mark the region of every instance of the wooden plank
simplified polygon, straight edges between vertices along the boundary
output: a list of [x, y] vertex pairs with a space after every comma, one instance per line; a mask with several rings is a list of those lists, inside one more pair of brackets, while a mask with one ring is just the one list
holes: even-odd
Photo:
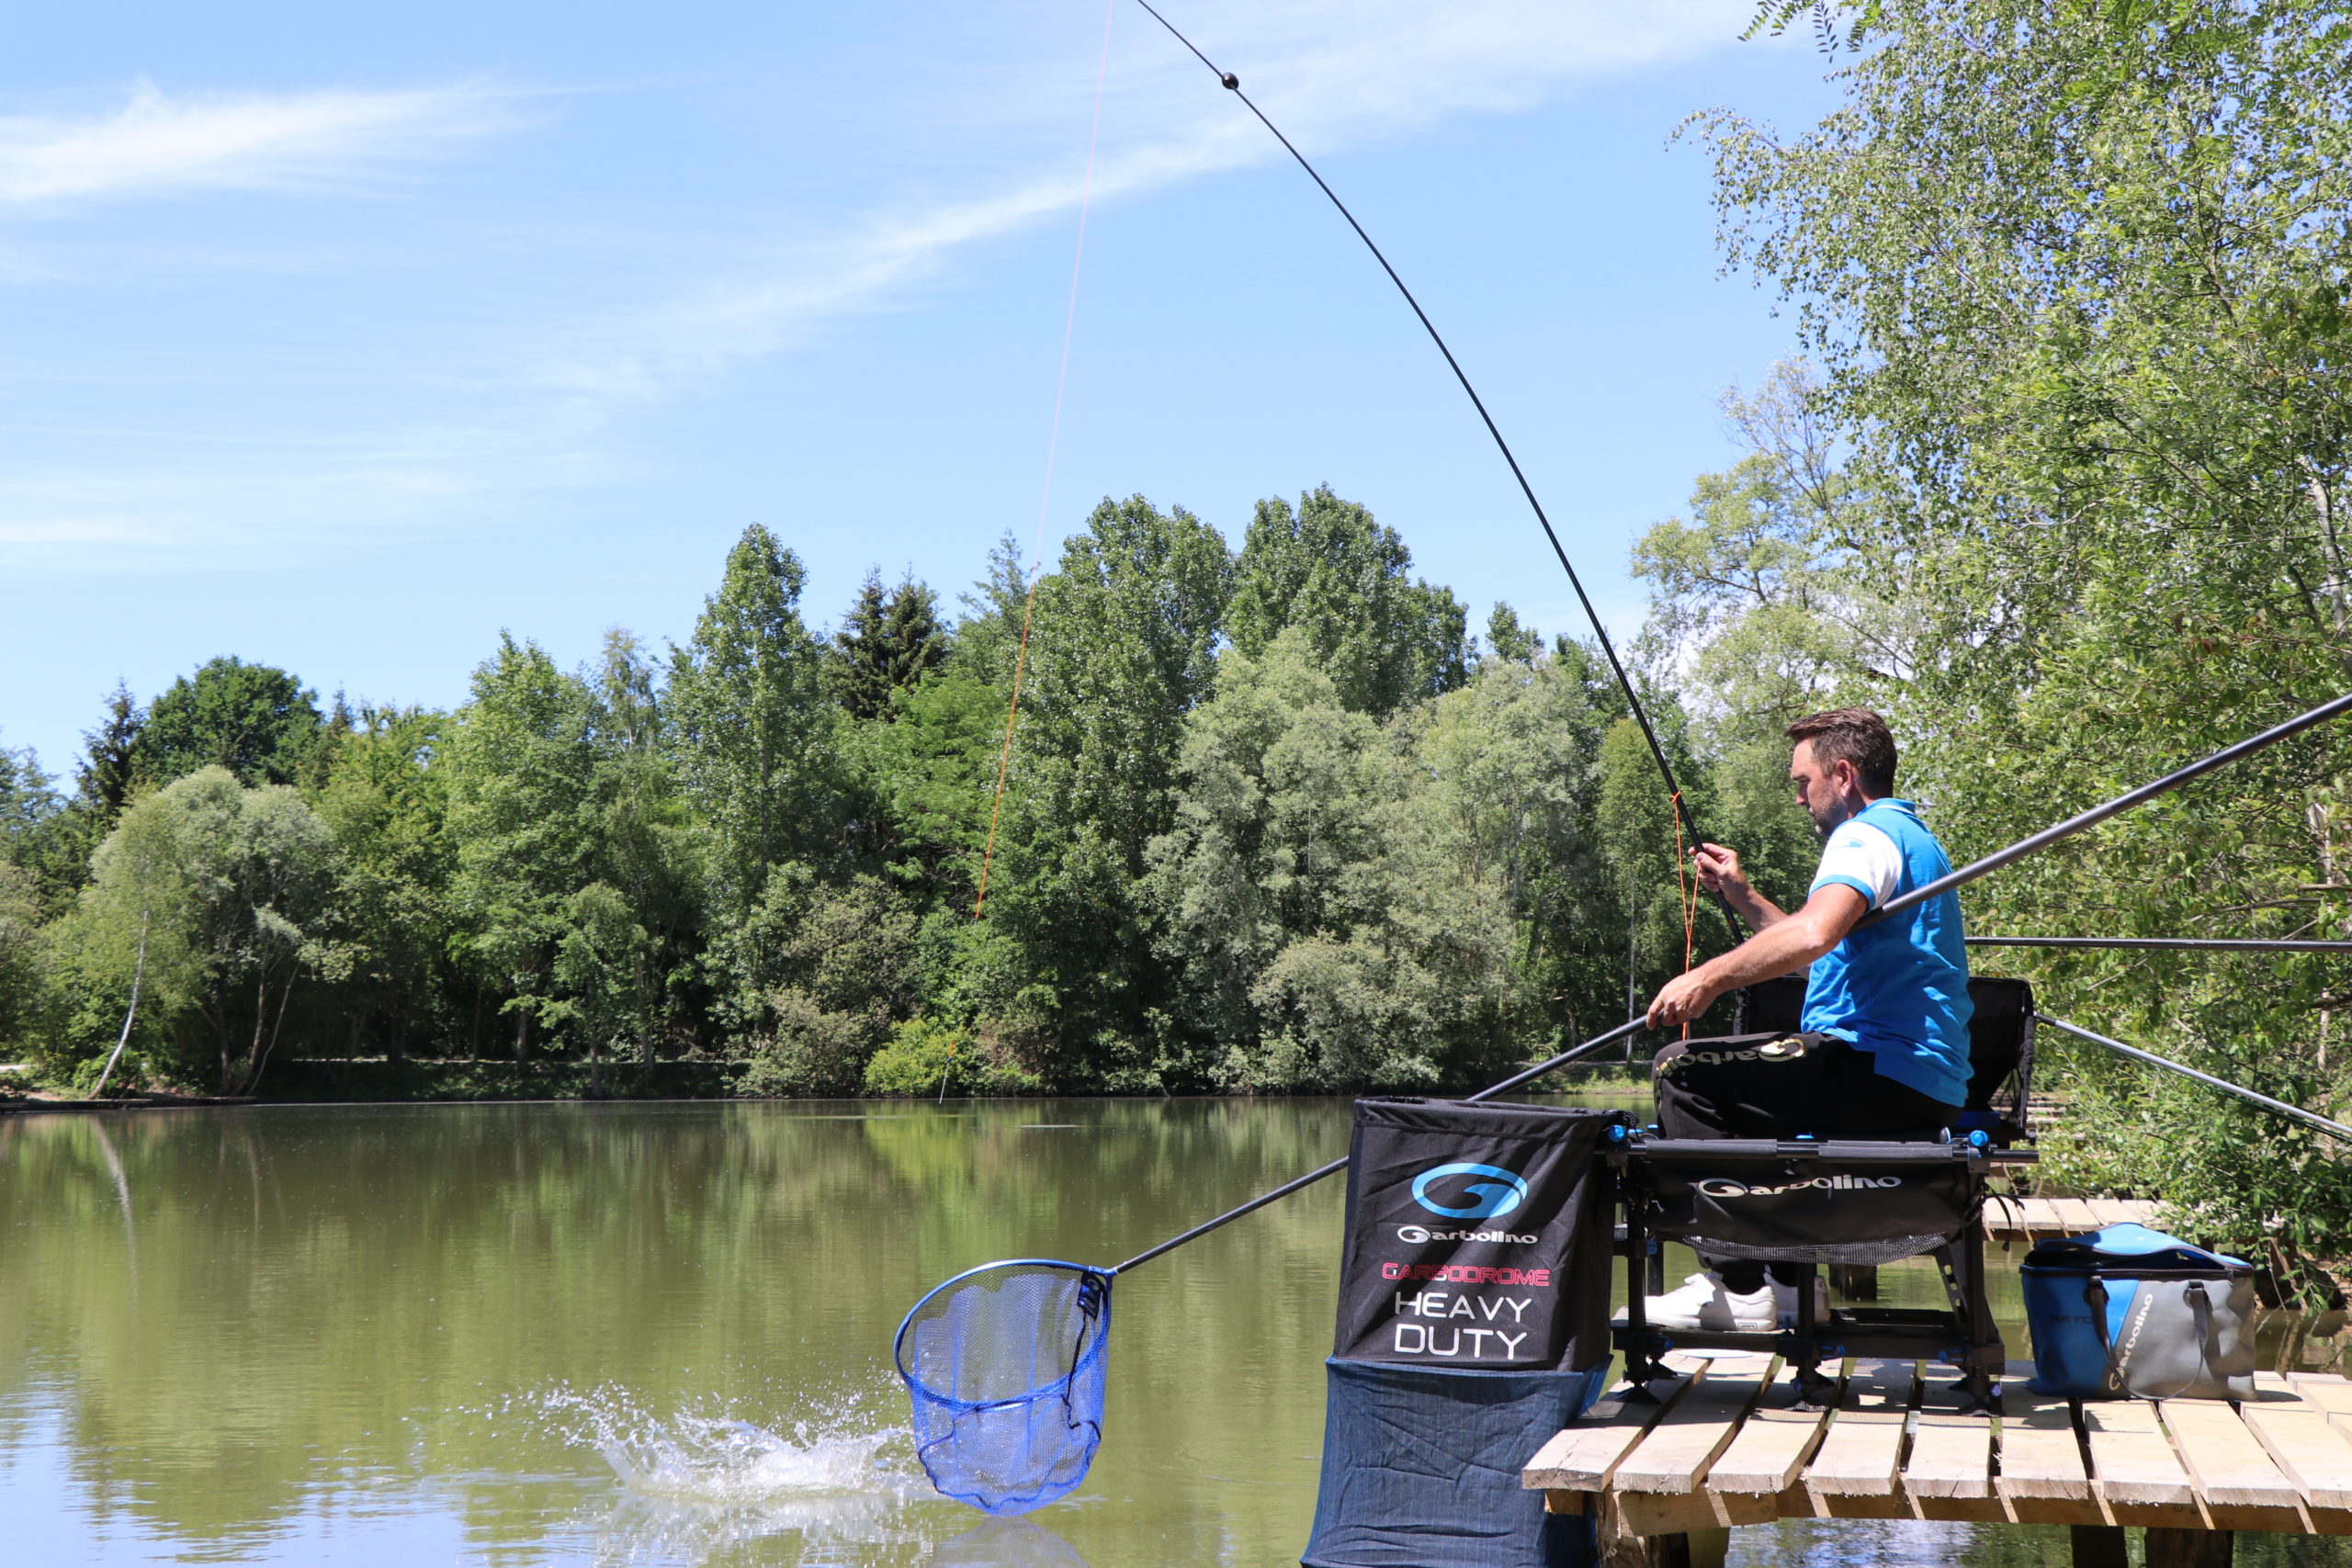
[[1704, 1362], [1676, 1368], [1690, 1374], [1669, 1385], [1651, 1384], [1659, 1403], [1645, 1403], [1618, 1394], [1602, 1399], [1546, 1442], [1522, 1470], [1522, 1487], [1529, 1490], [1601, 1491], [1620, 1460], [1637, 1444], [1645, 1431], [1687, 1391], [1693, 1375], [1703, 1375]]
[[2300, 1402], [2249, 1403], [2240, 1406], [2240, 1416], [2279, 1469], [2301, 1493], [2308, 1506], [2318, 1510], [2352, 1510], [2352, 1439], [2334, 1426], [2323, 1410]]
[[1906, 1419], [1916, 1384], [1914, 1363], [1874, 1359], [1856, 1361], [1847, 1379], [1834, 1418], [1803, 1476], [1807, 1492], [1823, 1496], [1894, 1496]]
[[1794, 1408], [1800, 1392], [1792, 1378], [1774, 1385], [1709, 1472], [1708, 1488], [1723, 1493], [1777, 1494], [1792, 1485], [1828, 1421], [1829, 1409], [1803, 1410]]
[[2312, 1532], [2302, 1514], [2300, 1490], [2272, 1461], [2266, 1449], [2233, 1404], [2223, 1401], [2166, 1400], [2158, 1408], [2217, 1528]]
[[2314, 1402], [2306, 1400], [2298, 1387], [2283, 1373], [2258, 1370], [2254, 1375], [2256, 1395], [2255, 1404], [2273, 1404], [2290, 1403], [2312, 1409], [2324, 1409]]
[[2058, 1222], [2068, 1235], [2077, 1235], [2098, 1229], [2100, 1225], [2089, 1203], [2081, 1199], [2064, 1198], [2051, 1201]]
[[2080, 1416], [2090, 1450], [2095, 1490], [2119, 1523], [2149, 1525], [2159, 1528], [2196, 1528], [2210, 1525], [2199, 1506], [2196, 1488], [2159, 1422], [2155, 1407], [2141, 1401], [2084, 1401]]
[[2287, 1376], [2289, 1382], [2301, 1396], [2339, 1418], [2352, 1416], [2352, 1382], [2339, 1376], [2290, 1371]]
[[1673, 1535], [1771, 1522], [1779, 1514], [1776, 1497], [1716, 1492], [1710, 1487], [1691, 1494], [1668, 1494], [1613, 1490], [1606, 1495], [1624, 1532], [1642, 1536]]
[[[1778, 1363], [1776, 1359], [1740, 1372], [1712, 1362], [1705, 1376], [1688, 1390], [1619, 1463], [1610, 1480], [1611, 1488], [1622, 1495], [1643, 1493], [1685, 1495], [1695, 1493], [1714, 1459], [1727, 1447]], [[1635, 1526], [1636, 1533], [1657, 1533]]]
[[2034, 1393], [2020, 1378], [2004, 1384], [1997, 1445], [1999, 1472], [1996, 1489], [2019, 1522], [2083, 1524], [2085, 1510], [2097, 1508], [2085, 1463], [2072, 1402], [2064, 1396]]
[[1981, 1499], [1994, 1496], [1991, 1470], [1995, 1423], [1989, 1415], [1958, 1413], [1959, 1392], [1940, 1389], [1925, 1392], [1902, 1472], [1902, 1488], [1915, 1499]]

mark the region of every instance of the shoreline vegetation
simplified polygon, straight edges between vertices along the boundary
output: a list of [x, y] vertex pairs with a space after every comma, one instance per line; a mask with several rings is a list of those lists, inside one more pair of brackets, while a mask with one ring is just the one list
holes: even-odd
[[[1426, 581], [1398, 532], [1327, 486], [1261, 502], [1231, 536], [1165, 499], [1105, 499], [1041, 569], [1001, 816], [993, 801], [1030, 580], [1009, 539], [952, 608], [930, 584], [872, 576], [828, 629], [812, 629], [788, 529], [746, 528], [684, 645], [657, 649], [618, 627], [579, 670], [505, 633], [450, 711], [318, 694], [290, 671], [221, 657], [145, 699], [119, 685], [63, 778], [20, 750], [0, 764], [0, 1051], [51, 1092], [89, 1093], [130, 1021], [124, 1084], [267, 1095], [305, 1060], [491, 1061], [603, 1082], [681, 1062], [736, 1060], [752, 1095], [1459, 1092], [1596, 1032], [1729, 934], [1710, 905], [1686, 915], [1672, 807], [1592, 648]], [[1819, 125], [1781, 130], [1715, 110], [1684, 129], [1713, 164], [1724, 256], [1788, 306], [1793, 356], [1721, 403], [1736, 455], [1634, 548], [1649, 615], [1626, 650], [1696, 818], [1783, 904], [1802, 897], [1817, 846], [1785, 792], [1788, 721], [1849, 703], [1885, 713], [1904, 749], [1900, 788], [1963, 862], [2352, 685], [2352, 42], [2334, 12], [2192, 0], [2166, 8], [1833, 1], [1810, 12], [1841, 97]], [[1972, 887], [1972, 928], [2007, 935], [2352, 936], [2352, 776], [2342, 727], [2301, 736]], [[2352, 1257], [2352, 1174], [2323, 1135], [2046, 1038], [2039, 1085], [2068, 1099], [2048, 1179], [2077, 1191], [2164, 1190], [2215, 1245], [2291, 1258]], [[2325, 1115], [2352, 1104], [2352, 1054], [2335, 1031], [2352, 987], [2338, 958], [2013, 950], [1980, 966], [2032, 978], [2050, 1010]], [[1415, 527], [1517, 527], [1480, 513]], [[1758, 10], [1762, 28], [1804, 20], [1793, 2]]]

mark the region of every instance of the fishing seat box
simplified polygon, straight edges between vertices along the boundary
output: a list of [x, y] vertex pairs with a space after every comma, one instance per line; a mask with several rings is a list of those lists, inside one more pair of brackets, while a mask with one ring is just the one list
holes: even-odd
[[1631, 1119], [1616, 1111], [1396, 1098], [1358, 1100], [1351, 1148], [1343, 1252], [1317, 1508], [1303, 1562], [1309, 1568], [1578, 1568], [1591, 1561], [1591, 1531], [1584, 1519], [1549, 1515], [1519, 1478], [1529, 1453], [1597, 1398], [1609, 1364], [1608, 1303], [1613, 1184], [1599, 1152]]
[[[1972, 978], [1971, 1083], [1951, 1126], [1901, 1139], [1679, 1140], [1634, 1134], [1611, 1145], [1606, 1157], [1619, 1177], [1630, 1305], [1613, 1337], [1633, 1368], [1654, 1368], [1668, 1348], [1776, 1351], [1799, 1369], [1801, 1385], [1815, 1394], [1826, 1389], [1817, 1363], [1841, 1355], [1927, 1358], [1955, 1369], [1974, 1403], [1990, 1406], [2007, 1352], [1986, 1299], [1981, 1214], [1991, 1177], [1999, 1167], [2034, 1157], [2012, 1145], [2025, 1137], [2033, 1043], [2031, 991], [2023, 980]], [[1877, 1265], [1924, 1254], [1933, 1258], [1946, 1283], [1949, 1310], [1842, 1308], [1820, 1318], [1810, 1285], [1796, 1291], [1796, 1322], [1789, 1327], [1753, 1332], [1661, 1331], [1645, 1322], [1644, 1296], [1656, 1290], [1659, 1239], [1679, 1240], [1708, 1256], [1805, 1265]], [[1777, 983], [1741, 998], [1741, 1024], [1775, 1033], [1795, 1026], [1802, 988]]]

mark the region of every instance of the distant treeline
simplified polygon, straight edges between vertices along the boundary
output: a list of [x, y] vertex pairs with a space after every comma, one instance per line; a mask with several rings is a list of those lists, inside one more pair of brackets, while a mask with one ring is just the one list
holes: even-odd
[[[1499, 605], [1476, 639], [1453, 594], [1413, 579], [1403, 544], [1359, 507], [1322, 491], [1260, 506], [1238, 549], [1188, 513], [1106, 502], [1041, 580], [984, 919], [972, 919], [1027, 583], [1001, 552], [954, 621], [922, 584], [871, 582], [824, 640], [805, 629], [796, 561], [762, 530], [743, 537], [688, 645], [659, 658], [617, 632], [592, 668], [566, 673], [526, 641], [495, 649], [456, 713], [321, 706], [288, 673], [220, 662], [140, 705], [119, 693], [63, 799], [21, 758], [0, 801], [0, 1039], [64, 1077], [86, 1077], [119, 1029], [143, 933], [149, 988], [132, 1050], [147, 1073], [239, 1086], [269, 1053], [750, 1054], [754, 1084], [778, 1089], [1268, 1089], [1462, 1085], [1618, 1020], [1684, 953], [1670, 806], [1615, 691], [1573, 638], [1541, 643]], [[1900, 784], [1960, 858], [1992, 849], [2352, 686], [2352, 49], [2337, 11], [2195, 0], [2156, 9], [1989, 0], [1832, 2], [1812, 18], [1846, 61], [1830, 116], [1790, 131], [1703, 115], [1728, 260], [1786, 299], [1804, 354], [1723, 409], [1744, 455], [1636, 546], [1652, 614], [1631, 655], [1698, 818], [1784, 904], [1802, 897], [1815, 845], [1783, 784], [1791, 716], [1854, 701], [1887, 713], [1905, 751]], [[1976, 885], [1964, 899], [1976, 931], [2015, 933], [2352, 937], [2352, 735], [2341, 724], [2282, 745]], [[2073, 1096], [2047, 1178], [2176, 1198], [2210, 1240], [2352, 1257], [2352, 1167], [2317, 1135], [2183, 1081], [2045, 1043], [2042, 1085]], [[2335, 957], [2007, 953], [2052, 1010], [2330, 1115], [2352, 1104], [2351, 979]], [[1793, 0], [1770, 0], [1759, 27], [1800, 20]], [[1701, 908], [1701, 952], [1725, 934]]]
[[[1668, 796], [1606, 671], [1568, 638], [1549, 647], [1497, 605], [1481, 645], [1453, 593], [1413, 578], [1405, 544], [1365, 509], [1322, 490], [1259, 504], [1238, 551], [1183, 510], [1105, 501], [1029, 593], [1009, 543], [951, 617], [926, 583], [869, 578], [828, 637], [805, 623], [800, 561], [763, 526], [744, 532], [687, 643], [658, 653], [616, 628], [594, 662], [566, 671], [533, 642], [503, 637], [454, 712], [321, 700], [288, 671], [217, 658], [144, 704], [118, 689], [63, 794], [20, 753], [7, 778], [8, 1041], [61, 1079], [85, 1082], [112, 1045], [139, 976], [132, 1068], [151, 1080], [250, 1090], [273, 1056], [749, 1057], [762, 1092], [1341, 1089], [1460, 1084], [1609, 1021], [1681, 960]], [[1707, 779], [1670, 695], [1654, 697], [1686, 773]], [[1017, 660], [1022, 686], [1000, 809], [997, 788]]]

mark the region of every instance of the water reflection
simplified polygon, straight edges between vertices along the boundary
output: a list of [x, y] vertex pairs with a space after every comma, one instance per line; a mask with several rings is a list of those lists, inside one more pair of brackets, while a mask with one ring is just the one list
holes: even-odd
[[[0, 1493], [6, 1561], [48, 1563], [616, 1564], [875, 1568], [1035, 1568], [1295, 1562], [1313, 1508], [1343, 1190], [1331, 1181], [1214, 1234], [1121, 1281], [1103, 1449], [1081, 1493], [1026, 1520], [989, 1521], [929, 1492], [909, 1451], [888, 1346], [900, 1315], [930, 1285], [986, 1259], [1033, 1255], [1114, 1262], [1344, 1150], [1345, 1102], [1064, 1102], [993, 1105], [600, 1105], [297, 1109], [0, 1118]], [[1736, 1531], [1732, 1562], [1757, 1567], [1966, 1562], [1992, 1568], [2065, 1561], [2064, 1531], [1845, 1521]], [[2332, 1540], [2242, 1535], [2236, 1560], [2246, 1568], [2352, 1562]], [[1903, 1266], [1882, 1274], [1888, 1305], [1939, 1301], [1933, 1269]], [[2325, 1365], [2336, 1344], [2290, 1323], [2274, 1353], [2304, 1366]], [[2014, 1273], [1996, 1270], [1996, 1310], [2018, 1316]]]
[[927, 1568], [1090, 1568], [1083, 1557], [1063, 1538], [1028, 1519], [992, 1519], [935, 1546], [927, 1561]]

